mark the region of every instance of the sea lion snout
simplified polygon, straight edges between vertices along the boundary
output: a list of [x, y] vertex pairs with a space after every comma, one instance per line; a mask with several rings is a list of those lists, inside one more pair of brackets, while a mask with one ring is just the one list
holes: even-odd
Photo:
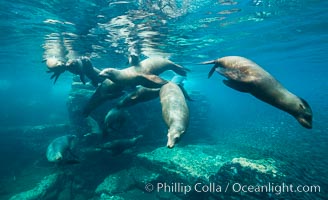
[[308, 120], [308, 119], [301, 117], [303, 118], [300, 117], [298, 118], [296, 118], [299, 123], [304, 127], [308, 129], [312, 129], [312, 117], [311, 120]]
[[170, 133], [169, 131], [168, 138], [167, 147], [170, 148], [170, 149], [174, 147], [177, 142], [178, 144], [179, 139], [180, 141], [180, 135], [182, 135], [176, 132], [177, 133]]
[[108, 68], [103, 70], [99, 73], [100, 78], [101, 77], [107, 77], [105, 78], [109, 77], [112, 71], [112, 70]]
[[310, 106], [304, 99], [300, 98], [301, 103], [300, 101], [299, 107], [297, 112], [298, 113], [294, 115], [298, 122], [304, 127], [310, 129], [312, 129], [312, 120], [313, 116], [311, 107]]

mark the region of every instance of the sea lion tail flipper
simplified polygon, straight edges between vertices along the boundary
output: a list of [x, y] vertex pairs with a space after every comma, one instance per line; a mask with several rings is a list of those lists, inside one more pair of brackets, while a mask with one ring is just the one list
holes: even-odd
[[138, 55], [134, 54], [131, 54], [128, 59], [127, 64], [129, 64], [131, 66], [138, 66], [139, 64], [139, 59]]
[[68, 149], [69, 158], [64, 160], [64, 163], [67, 164], [79, 164], [81, 162], [79, 157], [74, 154], [71, 149]]
[[187, 72], [190, 72], [190, 70], [186, 68], [182, 67], [180, 68], [175, 68], [174, 71], [176, 73], [180, 75], [181, 76], [185, 76], [183, 77], [187, 76]]
[[174, 63], [171, 64], [173, 65], [172, 68], [173, 71], [181, 76], [186, 76], [188, 71], [189, 73], [191, 70], [187, 68], [180, 65], [178, 65]]
[[227, 86], [240, 92], [249, 92], [250, 90], [250, 88], [248, 84], [247, 83], [237, 82], [239, 81], [227, 80], [223, 80], [223, 83]]
[[60, 75], [61, 74], [56, 74], [54, 81], [54, 85], [58, 79]]

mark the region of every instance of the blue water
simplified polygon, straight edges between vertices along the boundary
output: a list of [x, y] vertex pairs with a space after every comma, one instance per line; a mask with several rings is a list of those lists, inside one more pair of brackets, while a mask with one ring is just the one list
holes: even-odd
[[[195, 1], [181, 0], [171, 0], [107, 1], [103, 0], [87, 1], [22, 1], [2, 0], [0, 4], [0, 34], [1, 40], [0, 59], [0, 114], [1, 142], [0, 154], [20, 155], [25, 153], [16, 150], [27, 142], [17, 141], [6, 134], [8, 128], [54, 124], [68, 123], [69, 119], [66, 103], [71, 87], [72, 75], [68, 73], [62, 74], [55, 85], [49, 78], [43, 59], [50, 55], [61, 56], [66, 59], [81, 56], [89, 56], [93, 64], [99, 68], [112, 67], [121, 68], [125, 66], [129, 55], [135, 51], [142, 59], [153, 56], [163, 56], [190, 69], [185, 86], [188, 91], [197, 91], [207, 97], [209, 109], [204, 131], [220, 142], [224, 141], [233, 148], [255, 148], [259, 155], [267, 151], [286, 159], [291, 170], [299, 171], [297, 180], [305, 184], [321, 184], [321, 195], [313, 194], [306, 199], [319, 199], [328, 196], [327, 180], [328, 124], [328, 91], [327, 77], [328, 47], [328, 1], [310, 0], [199, 0]], [[300, 126], [295, 119], [287, 114], [259, 101], [250, 95], [237, 92], [222, 84], [222, 77], [215, 73], [211, 79], [207, 79], [207, 74], [211, 67], [196, 64], [228, 55], [237, 55], [247, 57], [262, 66], [292, 92], [308, 101], [313, 111], [313, 129], [307, 130]], [[8, 163], [8, 168], [28, 162], [23, 155], [15, 159], [0, 156], [2, 165]], [[197, 138], [204, 143], [201, 132], [189, 130], [190, 142], [197, 143]], [[4, 195], [4, 199], [18, 191], [8, 189]], [[181, 141], [182, 145], [188, 145], [188, 134]], [[1, 166], [4, 175], [9, 171], [5, 166]], [[11, 145], [5, 144], [9, 137]], [[40, 146], [45, 145], [40, 138]], [[59, 53], [60, 47], [65, 49]], [[7, 184], [3, 181], [0, 186]]]

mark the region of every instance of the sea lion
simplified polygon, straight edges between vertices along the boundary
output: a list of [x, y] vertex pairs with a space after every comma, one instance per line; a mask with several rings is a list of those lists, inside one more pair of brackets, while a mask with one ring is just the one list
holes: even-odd
[[89, 58], [84, 56], [81, 57], [76, 59], [70, 60], [66, 62], [66, 69], [70, 72], [74, 74], [79, 75], [80, 77], [81, 82], [84, 84], [86, 83], [85, 77], [87, 77], [90, 79], [93, 86], [97, 87], [100, 82], [101, 84], [104, 80], [104, 78], [99, 76], [100, 70], [93, 66]]
[[189, 123], [189, 111], [184, 95], [179, 86], [172, 82], [170, 82], [161, 87], [160, 94], [160, 100], [162, 107], [162, 115], [165, 122], [169, 128], [168, 131], [168, 137], [167, 148], [173, 148], [180, 138], [182, 134], [184, 134], [186, 130]]
[[254, 62], [246, 58], [238, 56], [226, 56], [228, 57], [223, 57], [216, 60], [208, 61], [201, 64], [215, 64], [210, 71], [208, 77], [211, 77], [215, 70], [229, 80], [223, 80], [223, 83], [229, 87], [241, 92], [251, 93], [255, 97], [265, 102], [294, 116], [303, 127], [310, 129], [312, 128], [312, 110], [308, 103], [303, 99], [295, 95], [289, 91], [270, 74]]
[[128, 118], [129, 114], [125, 109], [121, 108], [113, 107], [115, 108], [110, 109], [106, 115], [105, 117], [104, 124], [104, 129], [103, 134], [108, 133], [109, 130], [119, 131], [125, 123], [127, 118]]
[[178, 65], [167, 59], [166, 59], [159, 57], [151, 57], [153, 58], [148, 58], [142, 61], [137, 65], [134, 66], [136, 71], [146, 74], [151, 74], [158, 75], [164, 72], [164, 71], [171, 70], [178, 74], [182, 76], [186, 76], [187, 72], [190, 71], [190, 70], [182, 66]]
[[120, 85], [116, 84], [110, 80], [109, 79], [105, 79], [98, 87], [95, 92], [91, 97], [85, 106], [83, 110], [83, 114], [84, 116], [88, 116], [93, 110], [106, 101], [110, 99], [114, 99], [123, 96], [124, 92], [123, 91], [123, 87]]
[[143, 137], [143, 135], [139, 135], [133, 138], [127, 139], [120, 139], [109, 142], [106, 143], [101, 146], [101, 149], [109, 150], [114, 155], [118, 155], [131, 148], [135, 146]]
[[61, 74], [65, 72], [66, 68], [66, 66], [64, 62], [55, 57], [49, 57], [51, 58], [44, 59], [43, 62], [47, 62], [46, 63], [48, 69], [47, 73], [53, 73], [50, 79], [53, 79], [54, 77], [54, 84], [55, 84]]
[[46, 156], [49, 162], [62, 163], [77, 163], [79, 162], [77, 158], [72, 152], [73, 145], [73, 141], [76, 139], [76, 135], [66, 135], [57, 138], [52, 141], [49, 145], [47, 149]]
[[103, 70], [99, 73], [99, 76], [110, 79], [112, 81], [116, 84], [118, 84], [127, 87], [127, 86], [134, 87], [138, 85], [141, 85], [145, 87], [152, 88], [158, 88], [162, 86], [167, 83], [167, 81], [155, 75], [151, 74], [145, 74], [136, 72], [134, 68], [130, 67], [129, 68], [121, 69], [121, 70], [113, 68], [107, 68]]

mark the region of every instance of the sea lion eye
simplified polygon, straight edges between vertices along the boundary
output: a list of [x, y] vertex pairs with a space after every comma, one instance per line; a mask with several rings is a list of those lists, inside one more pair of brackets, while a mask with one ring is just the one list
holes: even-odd
[[305, 110], [305, 109], [304, 105], [300, 104], [299, 103], [300, 108], [304, 110]]

